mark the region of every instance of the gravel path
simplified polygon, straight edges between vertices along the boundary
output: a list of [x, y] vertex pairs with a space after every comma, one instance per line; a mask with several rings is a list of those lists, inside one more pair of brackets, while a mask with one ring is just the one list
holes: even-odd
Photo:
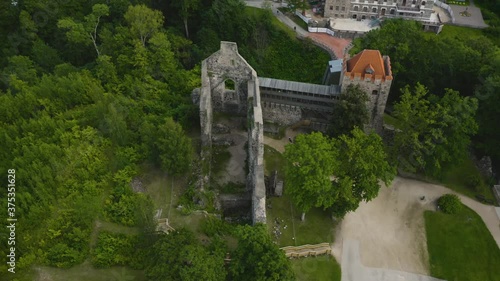
[[[396, 177], [389, 188], [385, 187], [381, 189], [378, 197], [367, 203], [361, 203], [359, 208], [354, 212], [347, 215], [338, 226], [335, 242], [332, 246], [332, 252], [342, 266], [342, 281], [349, 281], [393, 281], [435, 281], [439, 279], [429, 277], [429, 265], [423, 211], [436, 209], [436, 200], [444, 194], [449, 193], [457, 194], [461, 199], [463, 203], [480, 215], [500, 249], [500, 208], [482, 204], [472, 199], [457, 193], [445, 187], [400, 177]], [[283, 153], [285, 145], [289, 143], [288, 136], [293, 138], [299, 133], [287, 129], [286, 137], [280, 140], [264, 137], [264, 143]], [[424, 200], [420, 200], [422, 196], [426, 196]]]
[[[370, 202], [361, 204], [356, 211], [347, 215], [341, 223], [337, 231], [336, 238], [332, 251], [337, 259], [341, 261], [344, 278], [344, 269], [346, 276], [342, 281], [383, 280], [429, 280], [422, 277], [429, 274], [428, 259], [423, 211], [436, 209], [435, 201], [442, 195], [448, 193], [456, 193], [442, 186], [397, 177], [389, 188], [382, 188], [377, 198]], [[462, 202], [480, 215], [500, 248], [500, 220], [494, 207], [482, 204], [462, 195], [456, 194], [461, 198]], [[388, 278], [384, 279], [360, 277], [352, 272], [363, 271], [365, 267], [383, 269], [388, 270], [384, 273], [394, 277], [399, 272], [414, 273], [418, 275], [409, 275], [401, 279]], [[357, 249], [345, 241], [352, 241], [359, 244], [359, 265], [351, 265], [356, 254]], [[425, 200], [421, 200], [421, 196], [425, 196]], [[378, 276], [372, 271], [367, 271], [372, 273]]]

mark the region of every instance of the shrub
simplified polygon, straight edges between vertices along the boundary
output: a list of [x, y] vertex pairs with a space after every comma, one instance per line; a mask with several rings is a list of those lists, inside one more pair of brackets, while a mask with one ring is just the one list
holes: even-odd
[[91, 261], [94, 266], [100, 268], [108, 267], [116, 265], [128, 265], [134, 255], [135, 250], [135, 246], [137, 243], [135, 236], [128, 236], [124, 234], [119, 234], [107, 232], [99, 232], [98, 241], [96, 246], [92, 253]]
[[445, 213], [450, 214], [455, 214], [459, 212], [462, 208], [463, 207], [461, 201], [457, 195], [453, 194], [447, 194], [445, 195], [444, 195], [438, 199], [438, 205], [440, 209], [441, 210]]
[[204, 220], [201, 226], [202, 231], [207, 235], [207, 236], [212, 237], [216, 235], [223, 235], [228, 233], [230, 229], [229, 225], [224, 221], [220, 219], [211, 216]]
[[77, 250], [63, 243], [58, 243], [53, 246], [47, 253], [47, 259], [49, 265], [61, 268], [68, 268], [78, 263], [82, 260], [83, 254]]
[[466, 181], [467, 186], [475, 191], [479, 191], [481, 184], [481, 177], [477, 174], [470, 174], [467, 179], [467, 183]]

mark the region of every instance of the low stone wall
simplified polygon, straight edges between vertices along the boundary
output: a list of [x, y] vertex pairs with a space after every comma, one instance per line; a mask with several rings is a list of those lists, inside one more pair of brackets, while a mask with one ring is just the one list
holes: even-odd
[[297, 258], [320, 255], [331, 254], [331, 247], [329, 243], [323, 243], [319, 244], [311, 245], [308, 244], [300, 246], [289, 246], [281, 248], [285, 253], [286, 257], [291, 258]]

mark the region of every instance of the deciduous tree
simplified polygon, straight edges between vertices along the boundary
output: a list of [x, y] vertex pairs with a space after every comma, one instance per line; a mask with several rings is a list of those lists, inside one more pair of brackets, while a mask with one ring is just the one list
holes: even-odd
[[448, 89], [442, 99], [433, 96], [426, 98], [428, 91], [423, 85], [417, 84], [412, 92], [408, 86], [402, 89], [402, 100], [394, 106], [394, 116], [399, 119], [401, 126], [396, 132], [394, 144], [395, 154], [398, 158], [401, 168], [415, 172], [423, 172], [430, 175], [439, 176], [442, 170], [443, 166], [458, 163], [466, 156], [467, 148], [470, 142], [470, 137], [476, 133], [478, 128], [475, 118], [477, 107], [477, 99], [469, 97], [460, 97], [458, 92]]
[[367, 135], [360, 129], [356, 128], [348, 135], [343, 135], [336, 139], [330, 139], [319, 133], [314, 133], [307, 135], [299, 135], [294, 143], [286, 146], [284, 155], [286, 160], [285, 171], [285, 191], [290, 195], [293, 202], [297, 207], [305, 213], [312, 207], [330, 208], [335, 216], [342, 217], [347, 213], [356, 209], [361, 201], [369, 201], [376, 197], [380, 188], [380, 182], [384, 182], [388, 186], [394, 177], [395, 171], [388, 161], [381, 138], [374, 133]]
[[336, 217], [343, 217], [346, 213], [357, 209], [361, 201], [369, 201], [375, 198], [378, 194], [382, 182], [387, 186], [391, 183], [395, 175], [395, 168], [390, 165], [384, 147], [381, 137], [374, 133], [366, 134], [358, 128], [354, 128], [349, 135], [342, 135], [336, 141], [335, 147], [339, 151], [336, 159], [339, 163], [338, 168], [335, 172], [336, 179], [333, 183], [338, 190], [338, 196], [336, 202], [332, 205], [331, 209]]
[[167, 118], [164, 123], [159, 126], [158, 131], [159, 135], [156, 144], [160, 153], [161, 165], [168, 173], [175, 174], [180, 174], [187, 171], [191, 162], [192, 154], [193, 153], [191, 141], [185, 134], [181, 126], [175, 122], [174, 122], [172, 118]]
[[213, 255], [197, 241], [192, 232], [184, 229], [182, 229], [166, 234], [161, 234], [157, 241], [151, 249], [150, 259], [146, 268], [146, 274], [149, 280], [159, 281], [168, 280], [179, 280], [196, 281], [200, 280], [215, 281], [221, 281], [225, 280], [226, 274], [223, 257]]
[[83, 23], [74, 22], [76, 21], [71, 18], [65, 18], [58, 21], [58, 28], [68, 29], [68, 32], [66, 33], [68, 40], [77, 43], [81, 43], [88, 44], [93, 43], [94, 48], [98, 56], [100, 55], [100, 51], [97, 42], [97, 29], [98, 29], [101, 17], [109, 15], [109, 7], [104, 4], [95, 4], [92, 8], [92, 13], [86, 16]]
[[233, 280], [250, 281], [287, 281], [296, 280], [289, 261], [286, 257], [284, 253], [271, 239], [265, 226], [260, 224], [252, 227], [248, 225], [240, 226], [237, 230], [238, 244], [237, 248], [230, 258], [232, 259], [229, 270]]
[[286, 160], [285, 170], [286, 186], [286, 191], [291, 197], [295, 205], [303, 212], [302, 219], [304, 219], [304, 214], [309, 211], [312, 207], [319, 207], [328, 208], [334, 203], [337, 197], [336, 189], [332, 182], [332, 177], [337, 167], [338, 161], [336, 161], [337, 156], [337, 152], [334, 148], [333, 144], [328, 138], [319, 132], [314, 132], [310, 134], [302, 134], [297, 136], [294, 143], [286, 145], [284, 156]]
[[196, 10], [200, 8], [200, 0], [180, 0], [178, 1], [174, 1], [174, 3], [173, 4], [179, 8], [180, 15], [182, 18], [184, 25], [186, 37], [189, 38], [188, 20], [192, 13]]
[[341, 93], [338, 101], [334, 104], [333, 109], [330, 133], [334, 137], [349, 133], [354, 127], [364, 128], [362, 127], [369, 122], [369, 112], [366, 103], [368, 102], [369, 98], [365, 92], [357, 85], [349, 85], [346, 91]]
[[128, 24], [133, 35], [139, 38], [143, 46], [145, 46], [148, 39], [158, 31], [161, 27], [163, 23], [164, 18], [161, 12], [156, 10], [153, 10], [144, 5], [138, 5], [134, 6], [130, 6], [124, 16], [124, 17]]

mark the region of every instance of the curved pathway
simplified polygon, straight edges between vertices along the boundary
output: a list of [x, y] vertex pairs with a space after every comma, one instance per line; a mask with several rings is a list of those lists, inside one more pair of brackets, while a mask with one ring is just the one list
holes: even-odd
[[[334, 37], [329, 35], [325, 33], [315, 33], [309, 32], [305, 30], [294, 22], [288, 17], [278, 10], [277, 7], [282, 7], [277, 4], [273, 2], [271, 8], [274, 15], [282, 22], [289, 27], [297, 32], [297, 36], [303, 38], [309, 38], [317, 43], [322, 46], [322, 48], [329, 48], [329, 53], [334, 54], [336, 58], [343, 58], [344, 51], [345, 47], [351, 43], [351, 40]], [[262, 0], [246, 0], [245, 2], [247, 6], [262, 8]]]
[[[500, 248], [500, 208], [482, 204], [470, 198], [455, 192], [443, 186], [413, 180], [400, 177], [396, 177], [390, 187], [381, 189], [378, 197], [367, 203], [361, 203], [359, 208], [354, 212], [350, 213], [342, 220], [337, 231], [335, 242], [332, 246], [332, 252], [342, 267], [342, 281], [402, 281], [435, 281], [439, 280], [428, 276], [429, 266], [423, 214], [424, 210], [435, 210], [435, 201], [444, 194], [449, 193], [457, 194], [465, 205], [474, 210], [482, 219]], [[289, 143], [288, 137], [294, 138], [299, 132], [288, 129], [284, 138], [280, 140], [264, 137], [264, 143], [272, 147], [280, 152], [284, 152], [285, 145]], [[425, 200], [420, 200], [420, 196], [425, 196]]]

